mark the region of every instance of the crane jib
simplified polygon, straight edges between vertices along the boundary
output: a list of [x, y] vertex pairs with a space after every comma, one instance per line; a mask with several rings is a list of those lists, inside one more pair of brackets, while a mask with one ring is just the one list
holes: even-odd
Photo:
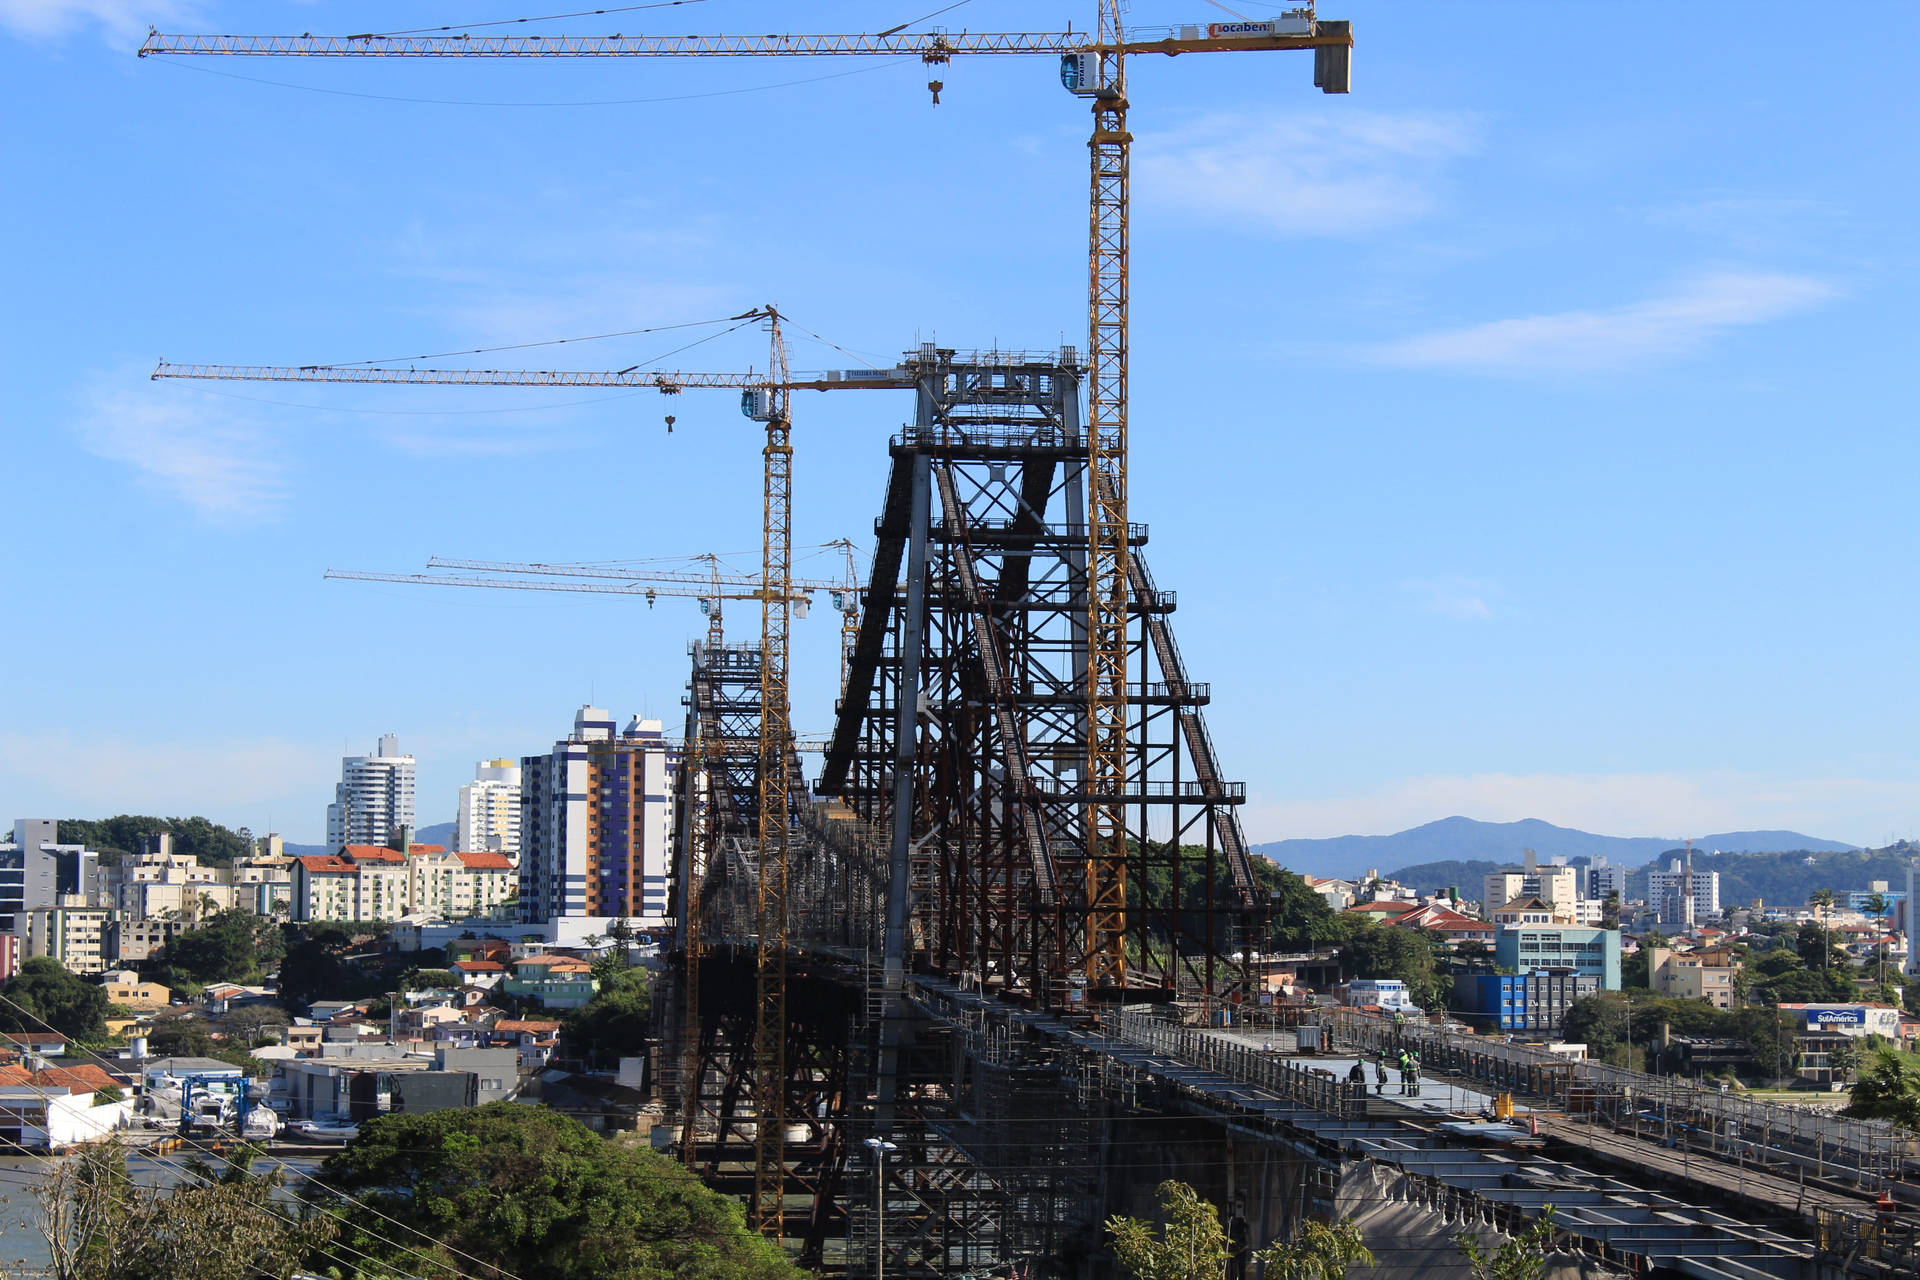
[[1178, 35], [1101, 44], [1084, 33], [967, 33], [949, 34], [761, 36], [379, 36], [367, 34], [339, 36], [268, 36], [149, 34], [138, 55], [306, 56], [313, 57], [475, 57], [524, 58], [726, 56], [771, 57], [856, 55], [911, 56], [937, 63], [959, 56], [1093, 53], [1168, 54], [1350, 47], [1354, 38], [1344, 24], [1319, 24], [1312, 35], [1226, 34], [1218, 36]]

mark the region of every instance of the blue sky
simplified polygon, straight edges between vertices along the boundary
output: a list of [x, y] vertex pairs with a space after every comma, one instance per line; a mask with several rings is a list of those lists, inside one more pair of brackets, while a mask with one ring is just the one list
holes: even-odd
[[[1320, 11], [1356, 22], [1354, 93], [1319, 95], [1305, 54], [1135, 61], [1134, 500], [1192, 672], [1216, 688], [1211, 723], [1257, 839], [1388, 831], [1452, 813], [1654, 835], [1775, 826], [1875, 844], [1920, 830], [1912, 515], [1916, 163], [1915, 6], [1854, 5], [1839, 35], [1800, 4], [1397, 4], [1352, 0]], [[313, 363], [446, 351], [712, 319], [772, 300], [812, 331], [879, 363], [916, 341], [1043, 348], [1084, 339], [1085, 114], [1043, 58], [953, 64], [936, 110], [917, 62], [613, 60], [566, 63], [135, 59], [143, 30], [339, 33], [459, 24], [573, 8], [492, 4], [0, 0], [10, 198], [0, 208], [8, 255], [0, 348], [9, 519], [0, 557], [0, 817], [186, 811], [317, 841], [340, 757], [390, 731], [421, 758], [421, 820], [447, 819], [476, 759], [542, 750], [584, 701], [676, 719], [694, 606], [322, 582], [325, 567], [416, 570], [430, 554], [569, 561], [732, 551], [750, 569], [758, 547], [758, 440], [728, 396], [149, 383], [154, 360]], [[890, 431], [912, 407], [880, 394], [799, 402], [796, 540], [871, 539]], [[876, 30], [922, 15], [938, 3], [705, 3], [547, 25], [556, 32]], [[828, 727], [836, 639], [824, 609], [797, 629], [795, 723]], [[977, 0], [935, 21], [976, 31], [1084, 28], [1090, 2]], [[704, 329], [495, 356], [539, 367], [618, 368], [663, 356]], [[736, 369], [766, 359], [752, 328], [668, 358], [661, 367]], [[1224, 17], [1208, 0], [1137, 0], [1136, 25]], [[803, 340], [796, 367], [842, 367], [850, 358]]]

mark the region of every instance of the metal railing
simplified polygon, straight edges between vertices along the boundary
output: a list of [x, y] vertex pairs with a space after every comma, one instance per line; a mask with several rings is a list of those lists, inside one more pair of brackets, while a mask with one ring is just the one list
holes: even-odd
[[1658, 1124], [1660, 1140], [1686, 1144], [1737, 1164], [1773, 1161], [1805, 1168], [1814, 1175], [1876, 1194], [1920, 1157], [1920, 1138], [1884, 1122], [1855, 1120], [1708, 1088], [1677, 1077], [1652, 1075], [1595, 1061], [1569, 1059], [1545, 1050], [1484, 1036], [1451, 1032], [1421, 1023], [1394, 1024], [1391, 1020], [1350, 1008], [1323, 1011], [1336, 1039], [1369, 1052], [1416, 1046], [1427, 1068], [1476, 1080], [1492, 1087], [1546, 1099], [1572, 1115], [1597, 1117], [1624, 1129]]
[[1349, 1082], [1324, 1069], [1228, 1040], [1201, 1029], [1183, 1027], [1146, 1015], [1124, 1010], [1108, 1023], [1117, 1038], [1242, 1083], [1254, 1085], [1319, 1112], [1345, 1120], [1364, 1115], [1367, 1093], [1365, 1085]]

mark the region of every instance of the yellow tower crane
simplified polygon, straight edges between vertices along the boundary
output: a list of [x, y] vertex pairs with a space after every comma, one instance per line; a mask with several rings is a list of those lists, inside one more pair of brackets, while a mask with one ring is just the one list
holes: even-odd
[[[1090, 985], [1125, 985], [1125, 826], [1120, 796], [1125, 795], [1129, 735], [1126, 652], [1129, 583], [1128, 508], [1129, 201], [1128, 55], [1314, 50], [1314, 84], [1327, 94], [1350, 90], [1351, 24], [1318, 20], [1310, 3], [1271, 18], [1124, 31], [1121, 16], [1125, 0], [1099, 0], [1094, 32], [912, 33], [901, 27], [877, 34], [717, 36], [479, 36], [464, 34], [311, 36], [149, 35], [139, 55], [486, 58], [916, 56], [933, 72], [960, 56], [1050, 55], [1059, 58], [1062, 83], [1072, 93], [1092, 100], [1089, 262], [1088, 435], [1089, 558], [1085, 840], [1085, 970]], [[786, 431], [771, 429], [768, 449], [785, 448]], [[763, 1199], [756, 1199], [758, 1223], [767, 1225]], [[944, 84], [928, 80], [936, 106]], [[784, 647], [771, 655], [784, 662]]]
[[[326, 570], [324, 578], [420, 585], [642, 596], [651, 608], [658, 596], [697, 598], [708, 621], [708, 652], [716, 651], [723, 641], [723, 601], [767, 599], [762, 580], [723, 572], [720, 557], [709, 553], [685, 558], [706, 563], [704, 573], [603, 564], [509, 562], [430, 556], [428, 568], [469, 570], [465, 574]], [[694, 1164], [701, 1070], [699, 1056], [701, 963], [705, 952], [699, 888], [699, 867], [685, 868], [681, 923], [684, 970], [681, 997], [682, 1156], [689, 1165]], [[846, 576], [840, 580], [788, 578], [784, 603], [805, 609], [814, 592], [827, 592], [842, 620], [841, 683], [846, 681], [849, 633], [857, 635], [857, 563], [852, 540], [842, 539], [823, 545], [843, 552]], [[684, 742], [682, 769], [707, 770], [717, 761], [719, 745], [701, 739]]]
[[[768, 306], [735, 318], [764, 320], [770, 335], [770, 359], [767, 373], [612, 372], [397, 369], [362, 366], [246, 366], [159, 363], [153, 379], [528, 387], [595, 386], [650, 387], [670, 396], [692, 389], [740, 390], [745, 415], [764, 424], [762, 573], [747, 597], [761, 604], [761, 712], [758, 759], [756, 930], [760, 943], [757, 966], [755, 1055], [756, 1173], [752, 1219], [760, 1230], [779, 1232], [784, 1199], [786, 1107], [785, 1060], [789, 808], [787, 754], [793, 749], [788, 684], [789, 633], [796, 588], [791, 572], [791, 393], [797, 389], [829, 390], [903, 388], [915, 385], [905, 370], [869, 370], [798, 379], [792, 378], [778, 310]], [[849, 575], [841, 597], [843, 678], [857, 596], [852, 544], [843, 540]], [[649, 588], [564, 582], [548, 568], [549, 580], [536, 589], [647, 595]], [[691, 574], [684, 591], [669, 592], [656, 585], [652, 594], [711, 595], [710, 640], [717, 645], [720, 594]], [[465, 578], [449, 585], [502, 587], [516, 585], [502, 578]], [[353, 575], [419, 583], [426, 575]], [[837, 590], [844, 585], [821, 582], [810, 589]], [[571, 576], [598, 576], [578, 567]], [[691, 1151], [690, 1129], [683, 1144]]]

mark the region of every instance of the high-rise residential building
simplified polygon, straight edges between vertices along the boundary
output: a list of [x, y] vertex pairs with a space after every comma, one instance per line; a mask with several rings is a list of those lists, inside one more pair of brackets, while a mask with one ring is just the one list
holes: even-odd
[[1617, 893], [1623, 900], [1626, 896], [1629, 867], [1611, 864], [1605, 855], [1594, 856], [1586, 869], [1586, 897], [1604, 901], [1610, 894]]
[[522, 768], [511, 759], [481, 761], [476, 767], [475, 781], [460, 788], [456, 825], [455, 849], [459, 851], [494, 852], [517, 856], [520, 846], [520, 804]]
[[1482, 890], [1483, 911], [1490, 919], [1492, 912], [1510, 902], [1529, 897], [1536, 897], [1571, 914], [1582, 899], [1583, 880], [1577, 869], [1566, 865], [1563, 858], [1542, 866], [1532, 850], [1526, 850], [1522, 866], [1501, 868], [1484, 876]]
[[63, 883], [73, 889], [76, 900], [71, 905], [92, 905], [77, 900], [82, 886], [97, 885], [97, 855], [80, 845], [58, 845], [56, 821], [43, 819], [16, 819], [10, 841], [0, 844], [0, 931], [13, 932], [18, 922], [15, 918], [30, 909], [62, 905]]
[[1648, 870], [1648, 905], [1656, 911], [1663, 926], [1684, 927], [1718, 917], [1721, 912], [1719, 871], [1689, 870], [1690, 860], [1673, 858], [1667, 871]]
[[381, 845], [394, 838], [399, 829], [415, 825], [415, 758], [400, 752], [396, 735], [382, 735], [374, 755], [343, 758], [341, 782], [336, 787], [336, 801], [327, 808], [327, 847], [336, 853], [350, 844]]
[[667, 909], [667, 858], [672, 825], [671, 779], [678, 762], [657, 720], [632, 720], [622, 732], [609, 711], [587, 705], [576, 714], [573, 733], [546, 755], [523, 757], [521, 842], [519, 872], [521, 918], [534, 924], [562, 917], [624, 918], [642, 926], [661, 924]]

